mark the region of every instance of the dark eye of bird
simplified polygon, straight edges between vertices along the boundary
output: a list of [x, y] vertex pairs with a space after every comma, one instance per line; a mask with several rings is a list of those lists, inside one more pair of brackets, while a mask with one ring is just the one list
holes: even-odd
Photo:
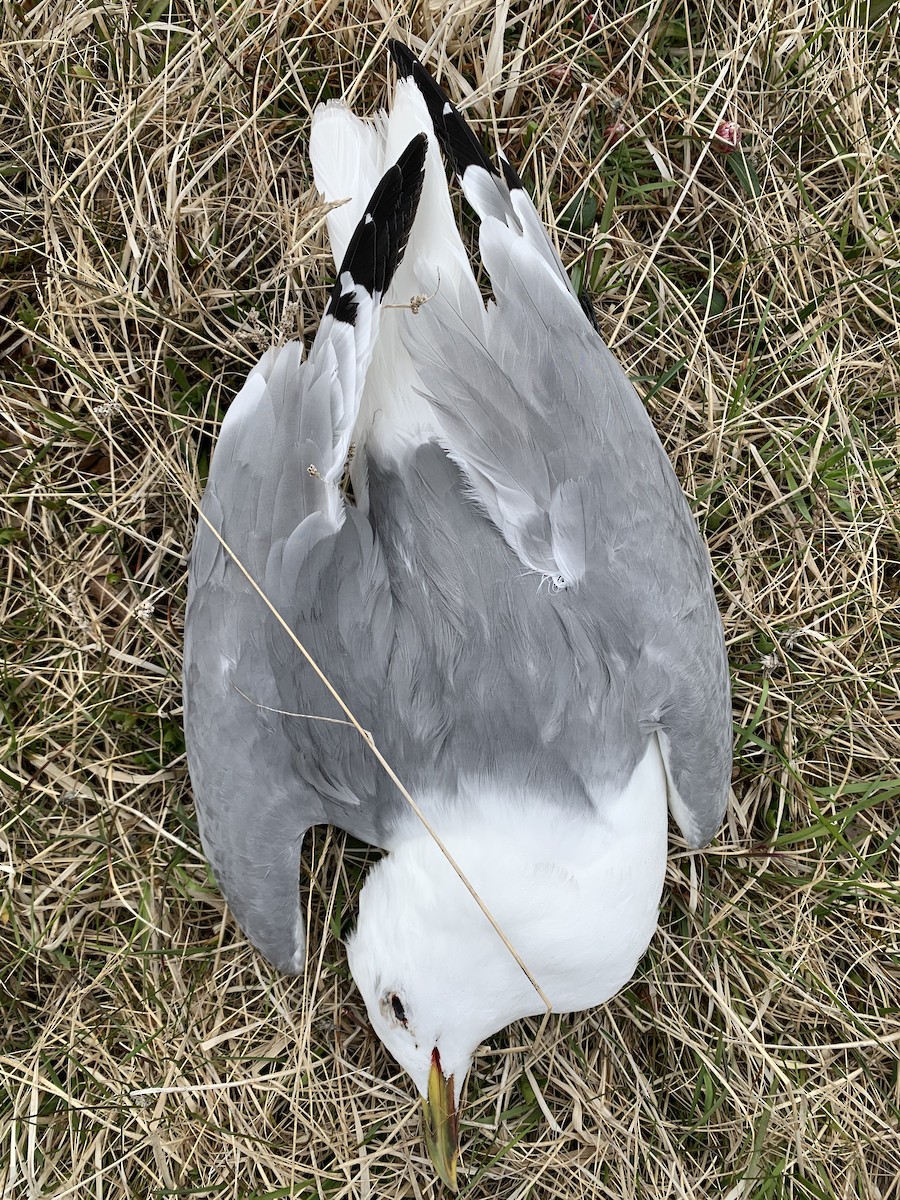
[[396, 1019], [403, 1027], [407, 1027], [408, 1022], [403, 1005], [399, 997], [396, 993], [392, 993], [390, 997], [390, 1002], [392, 1010]]

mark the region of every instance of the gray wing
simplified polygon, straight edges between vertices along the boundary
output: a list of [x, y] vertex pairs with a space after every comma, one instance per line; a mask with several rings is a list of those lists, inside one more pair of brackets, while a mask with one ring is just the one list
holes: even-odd
[[525, 567], [543, 576], [551, 587], [573, 590], [583, 609], [583, 620], [613, 671], [631, 670], [630, 690], [644, 731], [658, 730], [668, 775], [672, 813], [690, 844], [704, 845], [718, 828], [727, 801], [731, 760], [731, 710], [722, 625], [715, 603], [708, 556], [674, 473], [632, 385], [579, 309], [541, 269], [518, 262], [512, 287], [501, 276], [491, 250], [484, 253], [498, 297], [484, 341], [438, 296], [407, 322], [407, 341], [442, 425], [449, 452], [467, 476], [475, 495]]
[[344, 505], [340, 485], [366, 371], [378, 329], [380, 303], [406, 242], [421, 188], [426, 139], [415, 139], [377, 187], [346, 254], [325, 317], [305, 363], [297, 342], [269, 352], [253, 370], [222, 424], [192, 550], [185, 632], [184, 699], [186, 746], [203, 846], [219, 884], [240, 926], [263, 954], [286, 972], [302, 971], [305, 943], [298, 888], [300, 849], [308, 826], [327, 819], [366, 836], [374, 833], [348, 783], [352, 762], [366, 754], [361, 738], [341, 727], [343, 756], [322, 756], [297, 730], [313, 725], [299, 713], [344, 717], [245, 574], [241, 564], [340, 689], [351, 680], [362, 695], [379, 693], [383, 685], [391, 615], [390, 594], [380, 549], [367, 520]]
[[542, 575], [552, 587], [573, 590], [582, 609], [582, 620], [612, 671], [623, 676], [644, 733], [658, 732], [668, 777], [670, 810], [691, 845], [704, 845], [718, 828], [727, 802], [731, 765], [731, 705], [722, 623], [715, 602], [708, 556], [675, 475], [636, 392], [583, 311], [547, 238], [534, 232], [540, 219], [508, 164], [501, 180], [438, 88], [419, 65], [411, 72], [425, 95], [437, 134], [481, 220], [480, 247], [496, 300], [484, 320], [457, 311], [424, 270], [421, 289], [433, 297], [417, 315], [405, 318], [405, 338], [445, 434], [447, 450], [468, 478], [474, 494], [525, 567]]

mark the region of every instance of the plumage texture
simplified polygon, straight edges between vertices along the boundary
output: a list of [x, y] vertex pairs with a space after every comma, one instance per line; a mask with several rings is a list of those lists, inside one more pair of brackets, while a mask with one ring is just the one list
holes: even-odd
[[[403, 262], [384, 300], [401, 305], [420, 292], [430, 297], [418, 312], [379, 309], [364, 290], [337, 282], [354, 301], [353, 326], [327, 315], [305, 366], [293, 344], [266, 354], [227, 414], [202, 507], [428, 812], [452, 821], [455, 804], [480, 821], [472, 796], [536, 796], [567, 820], [603, 823], [604, 797], [620, 796], [658, 734], [673, 814], [692, 846], [712, 837], [724, 809], [730, 773], [730, 710], [726, 660], [707, 556], [677, 481], [634, 389], [591, 325], [515, 172], [498, 173], [460, 131], [461, 117], [442, 105], [436, 135], [455, 158], [464, 191], [481, 218], [480, 247], [497, 303], [484, 308], [455, 227], [431, 124], [435, 98], [414, 71], [405, 72], [391, 115], [366, 125], [335, 104], [317, 113], [310, 154], [326, 200], [352, 199], [328, 218], [337, 259], [351, 239], [362, 187], [370, 188], [403, 140], [422, 130], [429, 140], [422, 200]], [[301, 970], [304, 950], [297, 877], [301, 841], [309, 825], [326, 820], [373, 844], [397, 850], [422, 831], [354, 729], [339, 723], [342, 714], [244, 578], [201, 524], [193, 552], [185, 656], [185, 707], [189, 757], [205, 849], [238, 921], [261, 951], [284, 970]], [[335, 489], [350, 441], [358, 443], [351, 468], [358, 507], [345, 506]], [[647, 940], [641, 933], [626, 956], [628, 975]], [[652, 908], [662, 881], [658, 865], [645, 891]]]
[[[344, 504], [339, 488], [368, 365], [377, 339], [381, 299], [406, 244], [421, 189], [426, 140], [417, 137], [384, 176], [348, 246], [327, 311], [306, 363], [299, 342], [265, 353], [223, 421], [192, 550], [184, 656], [185, 732], [201, 834], [209, 861], [238, 921], [263, 953], [286, 971], [302, 970], [304, 941], [296, 875], [302, 839], [310, 823], [331, 819], [335, 809], [360, 802], [349, 781], [330, 772], [326, 745], [337, 727], [323, 724], [323, 756], [312, 758], [296, 734], [297, 713], [320, 713], [323, 689], [298, 660], [298, 652], [244, 574], [242, 565], [297, 634], [308, 635], [312, 652], [327, 662], [337, 643], [358, 650], [372, 637], [385, 649], [389, 598], [381, 551], [368, 523]], [[351, 759], [369, 767], [360, 745], [353, 745]], [[378, 686], [383, 681], [383, 664], [372, 664]]]

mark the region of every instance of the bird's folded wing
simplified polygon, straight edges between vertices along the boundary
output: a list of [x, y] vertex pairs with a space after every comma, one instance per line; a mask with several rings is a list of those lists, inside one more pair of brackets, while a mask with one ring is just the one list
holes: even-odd
[[499, 176], [456, 111], [418, 63], [412, 68], [401, 53], [400, 62], [422, 87], [438, 136], [480, 218], [480, 247], [495, 298], [483, 321], [454, 305], [422, 263], [422, 290], [434, 296], [417, 315], [405, 315], [405, 338], [443, 430], [448, 451], [466, 474], [474, 494], [525, 567], [543, 576], [551, 588], [569, 590], [611, 670], [627, 674], [644, 730], [659, 732], [667, 771], [672, 812], [688, 842], [701, 846], [714, 834], [724, 812], [730, 780], [731, 724], [727, 661], [707, 553], [672, 468], [636, 392], [575, 296], [530, 200], [508, 164]]
[[[405, 246], [420, 193], [426, 141], [417, 137], [378, 185], [351, 240], [324, 318], [305, 363], [297, 342], [265, 354], [226, 414], [210, 472], [192, 552], [185, 636], [184, 698], [187, 751], [203, 845], [222, 890], [244, 932], [269, 959], [287, 972], [303, 969], [304, 937], [298, 890], [299, 853], [308, 826], [334, 816], [328, 805], [356, 804], [343, 770], [349, 755], [366, 753], [359, 733], [334, 721], [344, 717], [272, 610], [276, 611], [341, 687], [356, 683], [363, 693], [380, 690], [389, 640], [390, 594], [378, 544], [366, 519], [344, 505], [340, 484], [364, 380], [378, 328], [381, 301]], [[309, 750], [309, 730], [335, 739], [338, 753], [321, 755]]]

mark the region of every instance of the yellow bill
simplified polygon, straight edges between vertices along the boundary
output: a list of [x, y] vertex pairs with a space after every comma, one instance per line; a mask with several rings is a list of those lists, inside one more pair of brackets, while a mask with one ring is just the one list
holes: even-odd
[[442, 1072], [439, 1053], [436, 1047], [432, 1053], [432, 1062], [428, 1083], [428, 1095], [423, 1100], [423, 1123], [426, 1148], [439, 1177], [453, 1192], [457, 1192], [456, 1173], [458, 1150], [458, 1128], [454, 1089], [454, 1077], [445, 1078]]

